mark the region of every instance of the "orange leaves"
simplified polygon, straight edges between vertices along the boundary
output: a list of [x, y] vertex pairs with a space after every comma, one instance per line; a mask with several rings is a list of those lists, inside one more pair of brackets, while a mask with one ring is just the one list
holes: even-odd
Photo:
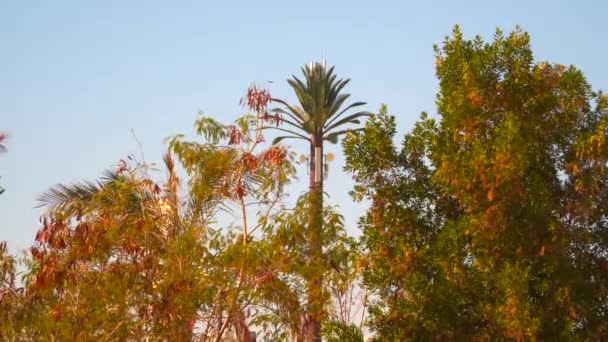
[[580, 173], [580, 169], [577, 162], [572, 162], [570, 163], [566, 163], [565, 168], [566, 172], [567, 172], [575, 176]]
[[471, 104], [475, 107], [478, 107], [480, 104], [481, 100], [479, 95], [477, 91], [473, 90], [467, 96], [467, 98]]
[[63, 277], [63, 272], [60, 271], [58, 267], [57, 257], [53, 254], [52, 254], [40, 261], [41, 266], [40, 269], [33, 279], [32, 286], [35, 289], [39, 289], [45, 286], [50, 283], [54, 283], [61, 280]]
[[494, 200], [495, 196], [494, 188], [493, 185], [487, 193], [487, 195], [488, 201], [492, 202]]
[[285, 158], [287, 154], [286, 150], [282, 148], [275, 145], [276, 146], [273, 146], [269, 149], [260, 154], [260, 159], [272, 166], [278, 166]]
[[64, 223], [56, 220], [49, 220], [45, 217], [42, 221], [44, 227], [38, 231], [34, 240], [41, 245], [47, 245], [52, 248], [62, 249], [66, 247], [65, 238], [67, 234], [67, 228]]
[[542, 245], [540, 249], [539, 254], [540, 256], [544, 256], [546, 251], [546, 249], [545, 245]]
[[38, 262], [42, 261], [43, 256], [44, 256], [42, 252], [37, 248], [33, 246], [30, 248], [30, 252], [34, 260]]
[[250, 153], [246, 152], [245, 152], [241, 158], [241, 161], [245, 170], [248, 170], [251, 175], [255, 174], [256, 171], [258, 166], [258, 161], [256, 157]]
[[236, 183], [233, 187], [233, 194], [236, 198], [241, 199], [246, 195], [246, 193], [241, 176], [239, 176], [240, 172], [246, 172], [253, 176], [257, 171], [260, 166], [260, 161], [270, 167], [275, 167], [281, 164], [285, 159], [288, 153], [284, 149], [278, 146], [273, 146], [256, 156], [249, 152], [243, 152], [240, 161], [240, 167], [243, 170], [238, 172], [236, 178]]

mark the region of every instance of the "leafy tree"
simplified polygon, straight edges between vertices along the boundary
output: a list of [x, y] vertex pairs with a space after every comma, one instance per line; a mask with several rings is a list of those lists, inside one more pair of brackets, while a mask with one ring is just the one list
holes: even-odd
[[17, 336], [13, 330], [14, 326], [18, 325], [23, 318], [22, 312], [24, 303], [23, 298], [23, 288], [18, 286], [17, 271], [18, 259], [8, 253], [6, 241], [0, 242], [0, 336], [6, 339], [15, 340]]
[[608, 319], [608, 199], [607, 144], [608, 98], [600, 92], [594, 93], [579, 69], [545, 62], [534, 63], [527, 34], [518, 29], [506, 37], [498, 30], [492, 42], [486, 44], [479, 37], [466, 41], [457, 26], [452, 35], [436, 48], [436, 72], [439, 80], [438, 121], [423, 114], [400, 148], [394, 145], [395, 119], [382, 108], [379, 116], [369, 121], [363, 132], [350, 135], [343, 142], [347, 160], [346, 169], [354, 174], [356, 185], [352, 192], [354, 199], [371, 199], [371, 207], [361, 222], [367, 261], [363, 279], [376, 299], [370, 310], [370, 324], [380, 340], [495, 340], [598, 340], [608, 335], [605, 323]]
[[[260, 128], [269, 121], [261, 110], [237, 120], [235, 125], [225, 126], [209, 118], [202, 118], [196, 122], [197, 131], [208, 140], [203, 143], [186, 141], [180, 135], [169, 140], [169, 146], [189, 176], [186, 197], [178, 194], [179, 181], [172, 155], [166, 154], [164, 160], [168, 177], [162, 185], [151, 179], [153, 170], [145, 164], [130, 165], [122, 160], [115, 171], [109, 171], [98, 181], [55, 186], [39, 199], [49, 209], [32, 247], [20, 305], [11, 305], [10, 326], [2, 326], [1, 336], [15, 336], [20, 339], [77, 340], [169, 339], [174, 340], [224, 340], [230, 333], [242, 341], [250, 341], [248, 310], [260, 302], [255, 297], [259, 280], [273, 264], [259, 257], [263, 250], [255, 248], [253, 233], [267, 222], [293, 171], [287, 152], [276, 145], [257, 153], [256, 148], [263, 139]], [[2, 288], [11, 290], [12, 261], [3, 256], [1, 260], [8, 284]], [[235, 217], [237, 224], [217, 225], [222, 214]], [[247, 207], [256, 206], [257, 222], [248, 221]]]
[[[312, 63], [302, 68], [305, 82], [295, 76], [287, 82], [293, 89], [298, 99], [300, 106], [290, 105], [285, 101], [280, 99], [271, 99], [284, 107], [272, 110], [283, 115], [279, 123], [289, 126], [289, 129], [277, 127], [273, 128], [291, 134], [276, 138], [273, 143], [289, 138], [300, 139], [308, 141], [310, 145], [309, 168], [309, 187], [311, 204], [307, 228], [310, 257], [308, 262], [312, 265], [322, 265], [322, 248], [321, 237], [323, 229], [322, 209], [323, 205], [323, 152], [324, 140], [336, 144], [339, 137], [351, 130], [343, 128], [349, 124], [360, 124], [359, 118], [371, 115], [364, 111], [353, 113], [348, 113], [352, 109], [366, 104], [362, 102], [355, 102], [342, 109], [343, 104], [351, 95], [341, 93], [342, 89], [349, 83], [349, 79], [336, 80], [337, 76], [333, 74], [334, 68], [326, 69], [325, 64]], [[323, 270], [320, 268], [310, 274], [307, 283], [307, 291], [309, 312], [307, 334], [308, 341], [320, 341], [321, 335], [319, 322], [323, 318], [324, 306], [324, 295], [321, 291], [323, 287]]]
[[325, 341], [330, 342], [364, 342], [363, 335], [360, 328], [353, 324], [346, 324], [342, 322], [338, 321], [326, 321], [322, 326], [322, 331]]
[[[264, 265], [276, 265], [272, 267], [266, 267], [267, 271], [258, 287], [258, 294], [264, 306], [272, 309], [253, 318], [256, 324], [262, 326], [274, 326], [282, 329], [264, 329], [277, 332], [267, 338], [279, 341], [287, 340], [290, 335], [295, 341], [303, 341], [309, 337], [309, 311], [306, 295], [306, 286], [311, 273], [321, 270], [326, 280], [322, 283], [323, 289], [319, 290], [329, 298], [323, 298], [330, 302], [336, 302], [337, 294], [332, 290], [343, 286], [345, 278], [349, 277], [351, 262], [357, 254], [353, 239], [347, 235], [343, 225], [343, 218], [331, 207], [324, 207], [323, 214], [324, 228], [321, 238], [324, 248], [322, 254], [320, 265], [310, 265], [308, 238], [306, 228], [311, 200], [309, 194], [304, 194], [290, 211], [285, 207], [270, 219], [264, 229], [264, 239], [258, 241], [257, 250], [268, 254], [262, 258]], [[334, 314], [327, 318], [334, 319]]]
[[[180, 135], [168, 138], [169, 152], [164, 155], [165, 181], [156, 183], [157, 170], [146, 164], [121, 160], [115, 170], [109, 170], [99, 180], [56, 185], [38, 199], [47, 210], [24, 265], [23, 288], [16, 285], [17, 260], [6, 252], [5, 245], [0, 245], [0, 336], [20, 340], [188, 340], [221, 341], [234, 338], [240, 341], [251, 341], [251, 327], [258, 329], [267, 341], [305, 340], [309, 310], [304, 293], [312, 273], [321, 270], [327, 279], [321, 292], [329, 296], [354, 274], [347, 270], [357, 255], [354, 240], [346, 235], [342, 217], [331, 207], [324, 208], [321, 215], [325, 224], [320, 239], [324, 248], [318, 265], [310, 265], [306, 225], [312, 203], [308, 194], [301, 197], [292, 209], [281, 203], [285, 190], [295, 172], [287, 149], [274, 145], [261, 150], [263, 128], [279, 119], [266, 113], [266, 105], [271, 98], [266, 91], [252, 87], [244, 101], [252, 111], [228, 126], [204, 116], [195, 122], [196, 131], [205, 141], [191, 141]], [[176, 173], [179, 165], [188, 176], [184, 191], [180, 191], [181, 181]]]

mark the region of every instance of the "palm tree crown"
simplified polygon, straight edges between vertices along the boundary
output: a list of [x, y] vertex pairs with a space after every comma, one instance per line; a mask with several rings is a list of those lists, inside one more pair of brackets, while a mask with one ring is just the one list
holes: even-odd
[[285, 101], [273, 98], [272, 101], [279, 103], [285, 107], [272, 110], [284, 115], [282, 122], [295, 128], [295, 130], [279, 128], [279, 129], [292, 135], [277, 137], [272, 143], [276, 143], [287, 138], [296, 138], [311, 141], [311, 139], [320, 139], [336, 144], [339, 136], [348, 132], [349, 129], [339, 129], [347, 124], [360, 124], [359, 118], [372, 115], [364, 110], [344, 116], [349, 110], [367, 104], [363, 102], [355, 102], [341, 109], [350, 94], [341, 94], [342, 89], [349, 83], [350, 79], [338, 79], [334, 72], [334, 66], [327, 70], [325, 64], [311, 63], [301, 68], [305, 78], [304, 82], [294, 75], [287, 81], [293, 89], [301, 106], [290, 105]]

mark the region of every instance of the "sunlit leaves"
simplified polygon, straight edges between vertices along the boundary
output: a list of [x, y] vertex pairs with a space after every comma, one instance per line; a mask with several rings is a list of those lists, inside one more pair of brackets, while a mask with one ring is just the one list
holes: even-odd
[[348, 136], [344, 143], [348, 171], [353, 172], [356, 183], [353, 192], [355, 199], [371, 199], [371, 207], [361, 223], [368, 262], [364, 271], [365, 282], [378, 296], [378, 302], [370, 308], [371, 324], [382, 338], [390, 340], [425, 339], [483, 339], [508, 338], [518, 340], [553, 339], [595, 339], [607, 333], [602, 322], [607, 319], [605, 308], [608, 292], [600, 283], [606, 282], [608, 247], [606, 236], [608, 180], [606, 138], [606, 99], [601, 93], [592, 93], [581, 72], [573, 67], [543, 62], [534, 64], [528, 35], [519, 29], [506, 36], [498, 30], [493, 41], [485, 44], [480, 37], [466, 41], [457, 26], [436, 51], [436, 72], [440, 85], [437, 100], [439, 119], [437, 123], [423, 116], [406, 138], [399, 153], [391, 142], [395, 132], [394, 119], [381, 114], [378, 121], [370, 120], [362, 132]]

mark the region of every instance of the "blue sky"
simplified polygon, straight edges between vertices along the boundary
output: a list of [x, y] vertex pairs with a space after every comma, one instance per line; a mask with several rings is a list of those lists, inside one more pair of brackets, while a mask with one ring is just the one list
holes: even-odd
[[[575, 65], [583, 71], [595, 89], [608, 89], [608, 20], [608, 1], [315, 1], [40, 1], [0, 0], [0, 130], [10, 133], [9, 153], [0, 156], [0, 184], [8, 190], [0, 198], [0, 240], [7, 240], [13, 249], [27, 247], [33, 240], [40, 210], [35, 208], [35, 198], [53, 184], [93, 178], [128, 154], [142, 155], [132, 131], [142, 143], [145, 161], [158, 162], [164, 149], [163, 138], [176, 133], [193, 134], [192, 124], [199, 111], [227, 122], [244, 113], [237, 103], [251, 82], [275, 81], [269, 86], [274, 96], [293, 99], [284, 81], [304, 63], [325, 57], [341, 76], [353, 79], [348, 89], [355, 100], [365, 100], [372, 111], [385, 102], [396, 116], [402, 134], [409, 129], [421, 111], [435, 112], [434, 100], [437, 88], [433, 67], [433, 44], [439, 44], [457, 23], [468, 38], [478, 34], [489, 40], [497, 26], [508, 32], [518, 24], [531, 34], [536, 59]], [[339, 204], [352, 233], [357, 234], [356, 221], [365, 206], [353, 204], [347, 194], [351, 184], [349, 176], [341, 172], [342, 158], [338, 157], [331, 167], [327, 190], [332, 195], [330, 202]], [[296, 194], [305, 188], [298, 182], [292, 189]], [[304, 153], [302, 145], [293, 146]], [[338, 147], [329, 150], [339, 154]]]

